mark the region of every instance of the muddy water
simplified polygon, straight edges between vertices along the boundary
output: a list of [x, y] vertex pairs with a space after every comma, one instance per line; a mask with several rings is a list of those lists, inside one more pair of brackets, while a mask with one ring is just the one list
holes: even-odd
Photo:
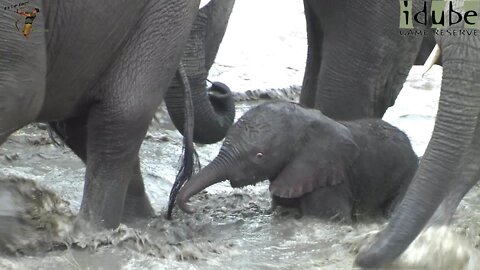
[[[310, 218], [299, 218], [295, 211], [279, 208], [271, 210], [267, 183], [234, 190], [225, 183], [217, 184], [194, 198], [192, 203], [198, 210], [193, 216], [175, 210], [173, 222], [165, 220], [167, 198], [176, 172], [181, 145], [180, 136], [174, 129], [163, 108], [158, 114], [159, 121], [152, 124], [141, 150], [142, 169], [149, 195], [158, 216], [133, 227], [122, 226], [114, 231], [93, 234], [86, 229], [84, 233], [72, 233], [71, 221], [80, 206], [83, 184], [84, 166], [69, 149], [54, 146], [43, 125], [30, 125], [12, 135], [0, 149], [0, 175], [1, 179], [0, 210], [2, 230], [7, 233], [0, 235], [7, 247], [7, 251], [16, 251], [21, 254], [14, 257], [5, 254], [0, 257], [0, 269], [216, 269], [220, 267], [224, 269], [346, 269], [350, 268], [360, 244], [383, 226], [382, 220], [377, 224], [358, 224], [351, 226], [323, 222]], [[398, 267], [424, 266], [431, 268], [446, 258], [453, 268], [464, 269], [476, 264], [476, 248], [480, 242], [480, 207], [479, 191], [476, 187], [467, 196], [457, 212], [455, 222], [450, 230], [432, 232], [404, 257]], [[440, 83], [441, 69], [437, 67], [427, 78], [421, 78], [419, 67], [413, 70], [396, 104], [384, 118], [398, 126], [408, 134], [417, 153], [422, 156], [433, 126]], [[202, 165], [208, 163], [216, 154], [220, 145], [197, 146]], [[237, 117], [254, 105], [262, 101], [239, 103]], [[4, 218], [15, 214], [22, 216], [21, 221]], [[448, 258], [444, 254], [454, 254]]]

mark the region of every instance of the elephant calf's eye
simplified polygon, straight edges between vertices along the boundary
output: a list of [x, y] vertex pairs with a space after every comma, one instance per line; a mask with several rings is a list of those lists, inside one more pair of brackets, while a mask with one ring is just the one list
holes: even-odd
[[256, 154], [256, 158], [258, 159], [262, 159], [264, 155], [264, 154], [260, 152]]

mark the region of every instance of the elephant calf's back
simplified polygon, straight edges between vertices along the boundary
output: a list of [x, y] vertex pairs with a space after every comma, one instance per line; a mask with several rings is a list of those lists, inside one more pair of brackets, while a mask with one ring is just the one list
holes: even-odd
[[365, 119], [345, 123], [350, 127], [360, 151], [359, 157], [355, 163], [353, 168], [352, 187], [356, 203], [354, 207], [360, 212], [380, 208], [384, 213], [389, 212], [392, 204], [401, 199], [413, 176], [418, 166], [418, 159], [406, 134], [384, 121], [376, 119]]

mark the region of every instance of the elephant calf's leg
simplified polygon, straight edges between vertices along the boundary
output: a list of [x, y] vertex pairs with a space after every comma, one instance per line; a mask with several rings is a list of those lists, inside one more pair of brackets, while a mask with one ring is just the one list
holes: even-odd
[[353, 201], [349, 199], [348, 192], [345, 191], [345, 183], [339, 185], [320, 188], [303, 196], [301, 200], [301, 209], [303, 214], [317, 217], [331, 221], [337, 221], [349, 224], [352, 223], [352, 209]]

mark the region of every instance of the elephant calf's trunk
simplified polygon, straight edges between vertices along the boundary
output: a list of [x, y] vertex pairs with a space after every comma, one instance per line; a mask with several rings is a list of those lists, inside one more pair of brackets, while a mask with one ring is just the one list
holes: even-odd
[[191, 178], [182, 188], [178, 194], [176, 202], [179, 208], [183, 211], [190, 214], [196, 211], [192, 208], [187, 203], [190, 198], [206, 188], [214, 184], [222, 181], [226, 179], [224, 175], [220, 169], [214, 167], [214, 161], [203, 169], [196, 175]]

